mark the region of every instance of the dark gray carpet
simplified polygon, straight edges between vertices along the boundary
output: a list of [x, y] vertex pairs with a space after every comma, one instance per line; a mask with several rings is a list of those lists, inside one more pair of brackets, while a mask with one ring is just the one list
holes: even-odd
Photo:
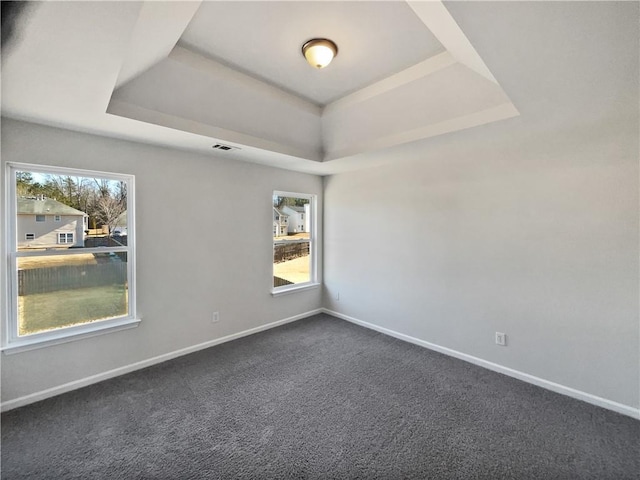
[[323, 315], [318, 316], [219, 346], [3, 414], [2, 419], [2, 479], [8, 479], [384, 479], [640, 479], [640, 422]]

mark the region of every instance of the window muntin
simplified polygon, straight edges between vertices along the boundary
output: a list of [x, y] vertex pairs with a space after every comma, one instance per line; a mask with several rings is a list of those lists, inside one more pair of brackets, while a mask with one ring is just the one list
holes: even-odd
[[61, 222], [61, 215], [54, 215], [54, 221], [57, 222]]
[[273, 195], [273, 281], [272, 288], [274, 293], [289, 290], [316, 283], [315, 223], [311, 219], [315, 218], [314, 214], [316, 197], [312, 195], [276, 191]]
[[[3, 349], [22, 348], [41, 343], [59, 343], [64, 338], [131, 326], [135, 323], [135, 305], [133, 205], [134, 176], [127, 175], [21, 164], [8, 164], [7, 185], [7, 201], [8, 237], [6, 243], [9, 255], [8, 281], [10, 312], [5, 328]], [[60, 218], [61, 222], [40, 225], [37, 233], [23, 232], [40, 214], [37, 209], [51, 211], [50, 215]], [[128, 235], [115, 240], [102, 231], [117, 223], [127, 228]], [[66, 197], [55, 190], [56, 185], [65, 185]]]
[[58, 244], [73, 244], [74, 242], [74, 234], [70, 232], [61, 232], [59, 233], [58, 234]]

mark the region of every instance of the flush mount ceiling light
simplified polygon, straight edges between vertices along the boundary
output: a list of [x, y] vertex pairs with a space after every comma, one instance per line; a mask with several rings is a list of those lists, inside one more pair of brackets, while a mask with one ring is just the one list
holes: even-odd
[[338, 53], [338, 49], [335, 43], [327, 39], [316, 38], [308, 41], [302, 46], [302, 53], [310, 65], [319, 69], [326, 67]]

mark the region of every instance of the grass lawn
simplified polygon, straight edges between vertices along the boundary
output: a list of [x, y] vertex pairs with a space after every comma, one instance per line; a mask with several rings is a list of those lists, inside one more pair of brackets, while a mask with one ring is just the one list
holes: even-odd
[[24, 257], [18, 258], [18, 269], [24, 269], [49, 268], [62, 266], [96, 264], [97, 262], [95, 256], [92, 254], [74, 254], [70, 255], [64, 255], [54, 256], [54, 255], [30, 257]]
[[18, 297], [19, 335], [27, 335], [57, 328], [81, 324], [118, 316], [126, 315], [128, 302], [127, 290], [124, 285], [115, 285], [99, 287], [74, 289], [38, 294], [32, 294]]

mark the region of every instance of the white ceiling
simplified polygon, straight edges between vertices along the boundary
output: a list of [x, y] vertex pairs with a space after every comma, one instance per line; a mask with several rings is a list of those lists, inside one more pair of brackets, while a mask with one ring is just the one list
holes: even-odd
[[[333, 8], [345, 8], [339, 22], [331, 21], [332, 32], [305, 31], [284, 12], [257, 29], [264, 36], [298, 37], [294, 49], [286, 41], [273, 52], [276, 58], [298, 59], [299, 65], [270, 71], [271, 65], [250, 58], [257, 53], [244, 46], [246, 25], [258, 26], [267, 17], [263, 10], [273, 2], [230, 3], [170, 2], [31, 2], [17, 29], [18, 37], [2, 54], [2, 116], [98, 134], [324, 175], [424, 155], [445, 143], [461, 149], [469, 140], [504, 132], [508, 139], [535, 137], [543, 132], [571, 132], [584, 125], [623, 125], [634, 112], [637, 116], [638, 4], [627, 2], [452, 2], [445, 5], [439, 2], [353, 2], [327, 2]], [[398, 55], [376, 65], [360, 59], [349, 68], [349, 46], [389, 26]], [[326, 35], [339, 42], [340, 52], [334, 63], [321, 72], [306, 65], [298, 49], [307, 36]], [[221, 41], [194, 51], [185, 39], [207, 11], [220, 7], [227, 14], [210, 27]], [[352, 87], [339, 80], [340, 92], [313, 74], [332, 72], [349, 80], [366, 71]], [[223, 155], [211, 149], [213, 143], [229, 143], [241, 148]], [[302, 11], [306, 2], [275, 3], [273, 7]], [[374, 19], [384, 7], [396, 12], [381, 25]], [[366, 22], [359, 17], [368, 9], [375, 12]], [[304, 75], [316, 79], [305, 84]], [[635, 100], [635, 110], [626, 108]], [[324, 2], [312, 6], [321, 10]], [[415, 46], [416, 36], [424, 38]]]
[[[262, 2], [215, 1], [202, 4], [181, 36], [178, 45], [203, 54], [250, 75], [264, 80], [319, 105], [324, 105], [444, 51], [444, 48], [405, 2], [302, 2], [278, 1]], [[301, 47], [309, 38], [331, 38], [338, 46], [339, 52], [330, 67], [319, 71], [311, 68], [302, 60]]]

